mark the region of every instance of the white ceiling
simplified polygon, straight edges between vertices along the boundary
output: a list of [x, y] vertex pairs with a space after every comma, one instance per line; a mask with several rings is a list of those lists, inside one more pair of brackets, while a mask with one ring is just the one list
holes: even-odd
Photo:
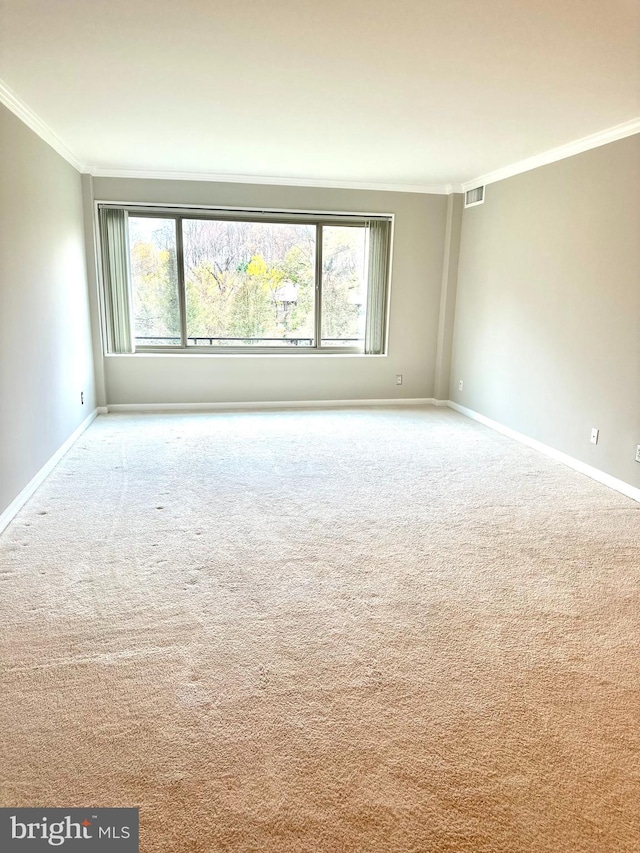
[[0, 0], [0, 79], [91, 170], [133, 170], [222, 174], [321, 181], [430, 186], [461, 183], [640, 116], [640, 4], [635, 0], [397, 0], [107, 0]]

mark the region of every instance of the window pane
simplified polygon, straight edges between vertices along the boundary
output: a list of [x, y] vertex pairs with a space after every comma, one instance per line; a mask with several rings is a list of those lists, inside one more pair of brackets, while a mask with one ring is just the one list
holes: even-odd
[[129, 217], [129, 242], [133, 305], [134, 338], [136, 346], [181, 346], [179, 310], [176, 241], [176, 224], [174, 219], [151, 217]]
[[188, 344], [200, 346], [314, 346], [314, 286], [315, 226], [304, 224], [281, 224], [213, 220], [184, 219], [183, 224], [187, 326]]
[[323, 226], [322, 278], [322, 347], [355, 346], [364, 347], [367, 289], [366, 258], [367, 235], [365, 227], [339, 226]]

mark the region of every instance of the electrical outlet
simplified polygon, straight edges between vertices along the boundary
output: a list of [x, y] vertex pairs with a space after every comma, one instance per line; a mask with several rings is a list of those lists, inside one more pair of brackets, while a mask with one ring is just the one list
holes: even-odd
[[461, 391], [463, 390], [463, 386], [464, 384], [462, 378], [458, 383], [458, 390]]
[[80, 394], [81, 400], [81, 404], [84, 405], [84, 392], [81, 392], [81, 396]]
[[640, 463], [640, 443], [639, 445], [637, 445], [635, 460]]
[[402, 385], [403, 381], [403, 377], [402, 374], [397, 374], [396, 377], [396, 385]]
[[593, 428], [592, 427], [590, 440], [592, 444], [596, 445], [598, 444], [599, 436], [599, 429], [597, 428]]

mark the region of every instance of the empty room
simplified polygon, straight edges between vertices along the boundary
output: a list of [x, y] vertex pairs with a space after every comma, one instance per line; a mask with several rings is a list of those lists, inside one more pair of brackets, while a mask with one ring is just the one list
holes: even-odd
[[0, 851], [120, 851], [127, 853], [630, 853], [640, 850], [640, 5], [629, 0], [347, 2], [168, 0], [0, 0]]

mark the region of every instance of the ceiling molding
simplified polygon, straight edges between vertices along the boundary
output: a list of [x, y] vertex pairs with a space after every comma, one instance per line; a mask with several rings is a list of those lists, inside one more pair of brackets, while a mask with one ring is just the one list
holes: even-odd
[[555, 148], [481, 176], [473, 180], [464, 182], [460, 185], [461, 190], [465, 192], [478, 186], [492, 183], [556, 162], [621, 139], [640, 133], [640, 117], [626, 122]]
[[48, 125], [33, 112], [4, 82], [0, 79], [0, 102], [25, 124], [45, 142], [49, 145], [72, 166], [80, 172], [86, 172], [86, 167], [61, 140]]
[[95, 177], [142, 179], [197, 181], [287, 186], [328, 188], [433, 194], [449, 195], [452, 191], [450, 184], [442, 185], [407, 184], [359, 181], [347, 181], [301, 178], [227, 174], [223, 173], [204, 173], [160, 171], [110, 169], [89, 167], [90, 174]]

